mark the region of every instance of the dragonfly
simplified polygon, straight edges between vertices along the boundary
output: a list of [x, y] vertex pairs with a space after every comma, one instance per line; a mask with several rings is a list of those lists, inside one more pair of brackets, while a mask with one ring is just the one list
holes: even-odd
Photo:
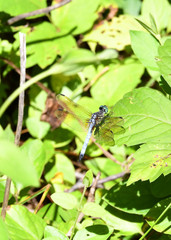
[[112, 111], [109, 112], [109, 108], [105, 105], [101, 105], [98, 112], [92, 113], [88, 110], [82, 106], [74, 102], [66, 96], [62, 94], [58, 94], [57, 99], [59, 106], [55, 113], [59, 121], [62, 119], [63, 122], [69, 126], [73, 128], [77, 128], [77, 130], [82, 131], [87, 131], [87, 134], [79, 156], [79, 160], [80, 162], [83, 158], [85, 154], [88, 143], [94, 131], [94, 137], [99, 144], [103, 144], [104, 143], [107, 145], [111, 146], [115, 145], [114, 136], [114, 134], [119, 134], [124, 133], [125, 130], [123, 126], [123, 118], [114, 116], [114, 112]]

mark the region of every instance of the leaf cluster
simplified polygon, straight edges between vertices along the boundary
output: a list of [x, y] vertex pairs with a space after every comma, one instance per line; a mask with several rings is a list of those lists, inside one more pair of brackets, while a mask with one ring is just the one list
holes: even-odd
[[[168, 0], [130, 0], [126, 1], [120, 0], [74, 0], [48, 13], [28, 17], [9, 25], [6, 21], [18, 15], [48, 7], [48, 3], [54, 5], [56, 1], [18, 0], [0, 0], [1, 11], [0, 34], [0, 66], [1, 70], [0, 89], [0, 181], [1, 189], [0, 193], [1, 207], [4, 199], [6, 177], [12, 180], [7, 211], [5, 221], [0, 218], [0, 227], [1, 239], [7, 240], [34, 239], [54, 240], [107, 239], [113, 240], [120, 239], [144, 239], [149, 232], [148, 239], [170, 239], [171, 229], [170, 191], [171, 177], [171, 54], [171, 6]], [[107, 105], [113, 108], [115, 115], [123, 118], [125, 132], [114, 137], [116, 145], [111, 147], [95, 145], [91, 140], [86, 151], [84, 164], [77, 162], [85, 137], [85, 133], [68, 127], [57, 120], [53, 108], [57, 103], [51, 97], [61, 92], [76, 102], [93, 112], [97, 111], [100, 105]], [[19, 56], [19, 32], [26, 34], [27, 59], [26, 63], [27, 81], [23, 86], [18, 88], [20, 67]], [[24, 89], [26, 94], [23, 128], [19, 147], [14, 144], [18, 107], [16, 99]], [[121, 172], [123, 177], [117, 177]], [[42, 115], [45, 121], [41, 121]]]

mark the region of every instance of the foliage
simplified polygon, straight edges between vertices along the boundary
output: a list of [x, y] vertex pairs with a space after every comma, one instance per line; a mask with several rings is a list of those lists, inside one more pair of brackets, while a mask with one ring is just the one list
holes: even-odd
[[[46, 14], [41, 14], [26, 18], [11, 25], [6, 24], [9, 18], [55, 4], [57, 1], [17, 0], [0, 0], [1, 11], [0, 60], [1, 73], [0, 88], [0, 115], [1, 119], [0, 134], [0, 162], [1, 182], [0, 199], [2, 204], [4, 198], [6, 175], [12, 179], [7, 213], [5, 222], [0, 219], [1, 239], [19, 240], [24, 239], [30, 240], [37, 239], [57, 240], [78, 239], [111, 239], [143, 239], [151, 231], [148, 239], [171, 239], [171, 220], [170, 200], [171, 168], [171, 105], [170, 101], [171, 91], [171, 40], [170, 36], [171, 28], [171, 6], [168, 0], [124, 0], [74, 0], [65, 5]], [[96, 112], [99, 106], [106, 104], [113, 108], [116, 116], [121, 116], [124, 120], [125, 132], [115, 136], [115, 146], [97, 146], [91, 141], [87, 147], [85, 165], [77, 162], [86, 134], [62, 124], [52, 115], [45, 121], [40, 120], [48, 105], [49, 92], [57, 94], [62, 93], [92, 112]], [[19, 32], [26, 33], [27, 61], [26, 68], [28, 80], [23, 87], [19, 87], [19, 75], [15, 72], [19, 70]], [[19, 148], [14, 142], [17, 120], [18, 104], [15, 100], [23, 90], [26, 90], [24, 123]], [[124, 172], [131, 174], [125, 174], [124, 178], [113, 179], [97, 187], [94, 202], [91, 198], [92, 187], [87, 199], [87, 193], [99, 171], [101, 172], [101, 179]], [[79, 183], [83, 189], [83, 194], [79, 190]]]

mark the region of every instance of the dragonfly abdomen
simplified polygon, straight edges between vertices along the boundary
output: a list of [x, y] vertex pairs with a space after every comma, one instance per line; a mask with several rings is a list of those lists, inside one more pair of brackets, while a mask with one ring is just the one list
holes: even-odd
[[79, 158], [79, 161], [81, 161], [84, 156], [88, 143], [92, 134], [93, 129], [96, 123], [96, 119], [95, 121], [96, 116], [97, 115], [93, 114], [89, 122], [89, 127], [87, 135], [82, 148]]

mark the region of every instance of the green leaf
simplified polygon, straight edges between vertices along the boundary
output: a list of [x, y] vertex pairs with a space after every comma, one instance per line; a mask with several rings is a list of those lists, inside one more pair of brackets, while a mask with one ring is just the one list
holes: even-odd
[[29, 90], [29, 96], [30, 104], [28, 109], [29, 117], [36, 117], [40, 119], [41, 115], [45, 108], [45, 104], [47, 97], [47, 93], [43, 90], [42, 90], [35, 84], [31, 86]]
[[[113, 213], [106, 210], [98, 204], [91, 202], [85, 204], [82, 210], [83, 213], [88, 216], [91, 216], [103, 219], [107, 224], [108, 225], [113, 227], [118, 230], [122, 230], [123, 232], [127, 234], [131, 234], [141, 232], [141, 227], [139, 223], [137, 222], [132, 222], [135, 220], [135, 216], [133, 221], [133, 218], [131, 223], [130, 218], [129, 221], [127, 221], [119, 217], [116, 217]], [[109, 206], [108, 209], [109, 211]]]
[[75, 219], [76, 219], [78, 211], [76, 209], [66, 210], [60, 207], [54, 203], [49, 203], [45, 205], [38, 211], [38, 215], [42, 218], [48, 223], [51, 223], [51, 227], [52, 225], [57, 228], [57, 230], [61, 231], [66, 234], [73, 225]]
[[75, 170], [73, 165], [70, 159], [65, 156], [65, 155], [60, 153], [56, 153], [56, 157], [55, 155], [56, 160], [55, 169], [56, 167], [56, 172], [62, 172], [63, 174], [64, 181], [69, 182], [67, 183], [75, 184], [76, 180], [75, 175]]
[[171, 170], [171, 144], [152, 144], [148, 143], [150, 144], [145, 144], [141, 145], [140, 149], [138, 149], [134, 155], [135, 160], [131, 167], [131, 175], [128, 181], [128, 185], [136, 181], [141, 180], [143, 181], [148, 180], [151, 182], [156, 180], [161, 174], [165, 175], [170, 174]]
[[166, 77], [167, 80], [164, 80], [166, 79], [162, 76], [160, 76], [160, 79], [159, 84], [161, 88], [162, 88], [164, 92], [170, 95], [171, 95], [171, 78], [170, 75], [167, 79]]
[[[53, 63], [57, 56], [58, 55], [62, 56], [67, 53], [70, 49], [77, 48], [75, 40], [71, 35], [62, 36], [61, 32], [57, 32], [55, 26], [48, 22], [45, 21], [40, 24], [34, 26], [30, 26], [22, 29], [22, 32], [26, 34], [27, 54], [28, 55], [26, 64], [27, 68], [28, 68], [37, 64], [42, 68], [44, 68]], [[19, 37], [18, 32], [15, 36], [16, 40], [13, 47], [18, 48], [19, 46]]]
[[9, 141], [5, 140], [0, 140], [0, 165], [1, 173], [5, 174], [13, 180], [18, 182], [25, 186], [33, 185], [34, 186], [38, 186], [39, 184], [38, 179], [35, 168], [33, 164], [25, 154], [14, 144]]
[[35, 240], [42, 239], [44, 230], [46, 224], [45, 223], [39, 216], [32, 213], [26, 208], [23, 206], [16, 205], [12, 205], [7, 211], [5, 222], [9, 233], [10, 239], [15, 240], [21, 240], [25, 239], [30, 240]]
[[150, 209], [152, 207], [158, 202], [158, 198], [153, 196], [151, 192], [151, 186], [148, 181], [144, 182], [140, 182], [140, 181], [136, 183], [135, 183], [130, 186], [126, 186], [126, 184], [124, 183], [119, 183], [114, 186], [104, 195], [102, 199], [113, 207], [118, 209], [127, 213], [142, 215], [145, 215]]
[[57, 240], [69, 240], [69, 238], [65, 236], [65, 234], [58, 229], [52, 226], [46, 226], [45, 228], [44, 237], [48, 239], [48, 237], [55, 237], [54, 240], [56, 239]]
[[118, 56], [118, 52], [116, 50], [112, 49], [104, 49], [102, 52], [98, 53], [96, 54], [98, 55], [96, 55], [98, 59], [104, 61], [102, 60], [107, 60], [117, 58]]
[[82, 239], [87, 240], [87, 239], [96, 240], [105, 240], [109, 239], [110, 235], [112, 234], [113, 230], [112, 228], [106, 225], [100, 224], [102, 225], [98, 224], [94, 224], [96, 225], [88, 226], [76, 232], [76, 233], [74, 237], [74, 240], [78, 240]]
[[150, 34], [152, 34], [153, 37], [158, 41], [160, 41], [158, 39], [158, 35], [155, 34], [158, 34], [154, 31], [156, 30], [154, 30], [146, 24], [140, 20], [138, 19], [136, 19], [139, 23], [142, 27], [143, 25], [143, 28], [147, 30]]
[[152, 70], [158, 71], [159, 69], [155, 59], [157, 57], [158, 53], [158, 48], [160, 45], [158, 41], [151, 35], [149, 33], [137, 31], [130, 31], [131, 41], [131, 45], [133, 50], [135, 54], [143, 65], [148, 68]]
[[76, 208], [77, 204], [78, 204], [77, 199], [76, 197], [69, 193], [59, 192], [57, 193], [53, 193], [51, 196], [52, 200], [58, 205], [65, 209], [71, 209]]
[[103, 216], [104, 218], [107, 214], [108, 215], [107, 211], [102, 207], [99, 205], [93, 202], [87, 202], [84, 206], [82, 210], [82, 211], [85, 215], [89, 215], [95, 217], [101, 217], [103, 220]]
[[124, 48], [128, 45], [130, 45], [130, 41], [129, 30], [141, 30], [142, 28], [136, 21], [132, 16], [126, 15], [121, 15], [117, 17], [113, 17], [111, 21], [105, 20], [104, 20], [102, 24], [97, 25], [96, 28], [93, 28], [92, 31], [88, 32], [85, 36], [83, 40], [91, 43], [93, 42], [97, 43], [103, 47], [116, 49], [119, 51], [124, 50]]
[[140, 0], [131, 0], [127, 1], [123, 1], [123, 9], [125, 14], [131, 15], [135, 16], [140, 14], [139, 13], [141, 8], [141, 4], [142, 4]]
[[161, 73], [166, 74], [171, 74], [171, 68], [170, 64], [171, 60], [171, 39], [167, 39], [164, 44], [165, 45], [159, 46], [158, 51], [158, 56], [159, 58], [157, 63], [160, 69]]
[[[56, 64], [52, 66], [51, 71], [54, 73], [52, 74], [57, 74], [62, 73], [66, 75], [73, 75], [81, 71], [87, 66], [93, 64], [98, 65], [102, 62], [108, 60], [114, 59], [116, 56], [116, 52], [114, 49], [110, 49], [110, 51], [105, 50], [100, 53], [96, 54], [95, 54], [90, 51], [86, 49], [73, 49], [64, 56], [60, 63]], [[113, 50], [113, 55], [112, 53]]]
[[44, 145], [41, 140], [35, 139], [37, 140], [30, 139], [26, 141], [25, 142], [21, 148], [24, 154], [29, 158], [31, 163], [33, 163], [37, 172], [38, 177], [40, 178], [43, 170], [46, 163], [46, 155], [44, 147]]
[[122, 98], [125, 93], [132, 90], [139, 84], [141, 80], [140, 79], [144, 71], [144, 67], [140, 63], [136, 61], [131, 61], [133, 62], [128, 62], [127, 64], [121, 65], [116, 68], [116, 66], [114, 65], [110, 67], [109, 71], [107, 71], [104, 75], [99, 78], [97, 82], [93, 85], [90, 91], [91, 91], [92, 97], [100, 103], [101, 103], [101, 99], [103, 99], [103, 104], [105, 104], [112, 105]]
[[1, 217], [0, 218], [0, 226], [1, 240], [9, 240], [8, 232], [5, 224]]
[[132, 91], [124, 96], [122, 100], [121, 100], [115, 105], [114, 109], [116, 116], [122, 116], [124, 119], [124, 126], [126, 130], [125, 134], [115, 135], [116, 144], [120, 145], [125, 144], [128, 146], [135, 145], [143, 143], [170, 143], [171, 129], [171, 105], [169, 100], [162, 94], [159, 91], [148, 88], [140, 88]]
[[63, 147], [67, 145], [73, 140], [74, 136], [74, 134], [70, 131], [66, 129], [60, 128], [58, 128], [53, 131], [49, 132], [46, 137], [49, 141], [51, 141], [55, 148], [58, 148]]
[[171, 89], [171, 68], [170, 64], [171, 60], [171, 39], [167, 39], [164, 44], [163, 46], [159, 46], [158, 51], [158, 59], [157, 64], [159, 67], [159, 71], [160, 69], [161, 74], [163, 74], [165, 79], [170, 87]]
[[[90, 169], [91, 169], [96, 176], [99, 171], [101, 172], [101, 178], [104, 178], [114, 174], [120, 173], [122, 170], [121, 166], [113, 162], [111, 159], [102, 157], [97, 157], [91, 160], [85, 161], [85, 165]], [[109, 187], [113, 186], [114, 181], [109, 182], [105, 183], [105, 187]]]
[[83, 184], [84, 184], [86, 188], [91, 186], [91, 185], [93, 181], [93, 174], [91, 169], [87, 171], [83, 179]]
[[44, 138], [47, 134], [50, 128], [50, 124], [46, 122], [41, 121], [38, 119], [34, 117], [30, 117], [32, 118], [27, 118], [26, 123], [26, 125], [30, 134], [34, 137], [40, 139]]
[[[171, 10], [169, 2], [166, 0], [157, 0], [159, 1], [151, 0], [144, 0], [142, 3], [142, 14], [143, 18], [146, 22], [150, 23], [150, 14], [153, 16], [156, 23], [157, 27], [159, 30], [160, 31], [165, 28], [167, 27], [169, 18], [170, 16], [170, 12]], [[162, 13], [164, 12], [165, 14]]]
[[170, 187], [171, 183], [171, 174], [169, 174], [166, 176], [162, 175], [155, 181], [151, 183], [151, 191], [153, 195], [154, 196], [158, 198], [162, 198], [167, 197], [171, 195], [171, 191]]
[[171, 198], [167, 198], [167, 199], [162, 200], [155, 205], [151, 209], [147, 214], [146, 217], [146, 219], [149, 225], [152, 226], [155, 231], [162, 233], [164, 232], [166, 234], [171, 234], [170, 222], [171, 216], [171, 208], [168, 209], [168, 210], [157, 223], [153, 227], [153, 225], [154, 223], [163, 212], [170, 204], [171, 202]]
[[152, 14], [151, 13], [149, 14], [151, 25], [151, 26], [155, 34], [158, 34], [158, 31], [156, 23], [154, 18]]
[[47, 140], [46, 139], [43, 143], [45, 152], [46, 154], [46, 158], [45, 163], [47, 163], [50, 158], [52, 158], [55, 152], [54, 146], [53, 145], [51, 141]]
[[1, 4], [1, 11], [7, 12], [13, 16], [15, 16], [24, 13], [29, 12], [43, 8], [47, 7], [46, 5], [46, 1], [44, 0], [39, 1], [35, 0], [27, 0], [23, 1], [17, 0], [9, 0], [7, 1], [2, 1]]
[[45, 205], [38, 211], [38, 215], [44, 219], [45, 219], [47, 223], [51, 222], [50, 223], [59, 230], [66, 234], [73, 225], [74, 222], [77, 216], [78, 211], [76, 209], [66, 210], [60, 207], [54, 203], [49, 203]]
[[60, 37], [53, 40], [45, 40], [41, 42], [32, 44], [28, 46], [27, 54], [29, 54], [27, 61], [27, 68], [31, 67], [37, 64], [43, 69], [50, 65], [51, 64], [56, 60], [57, 56], [58, 55], [62, 56], [67, 53], [70, 49], [76, 48], [76, 43], [73, 37], [69, 35], [69, 36]]
[[100, 3], [100, 0], [92, 0], [94, 1], [88, 0], [86, 2], [86, 6], [84, 0], [75, 0], [58, 9], [51, 12], [51, 15], [53, 23], [57, 26], [59, 30], [63, 35], [72, 32], [73, 35], [77, 35], [82, 33], [90, 29], [93, 25], [93, 24], [98, 17], [98, 15], [96, 11]]
[[15, 137], [13, 132], [9, 124], [4, 130], [0, 125], [0, 138], [1, 140], [5, 139], [3, 140], [8, 140], [13, 143], [14, 143], [14, 141]]

